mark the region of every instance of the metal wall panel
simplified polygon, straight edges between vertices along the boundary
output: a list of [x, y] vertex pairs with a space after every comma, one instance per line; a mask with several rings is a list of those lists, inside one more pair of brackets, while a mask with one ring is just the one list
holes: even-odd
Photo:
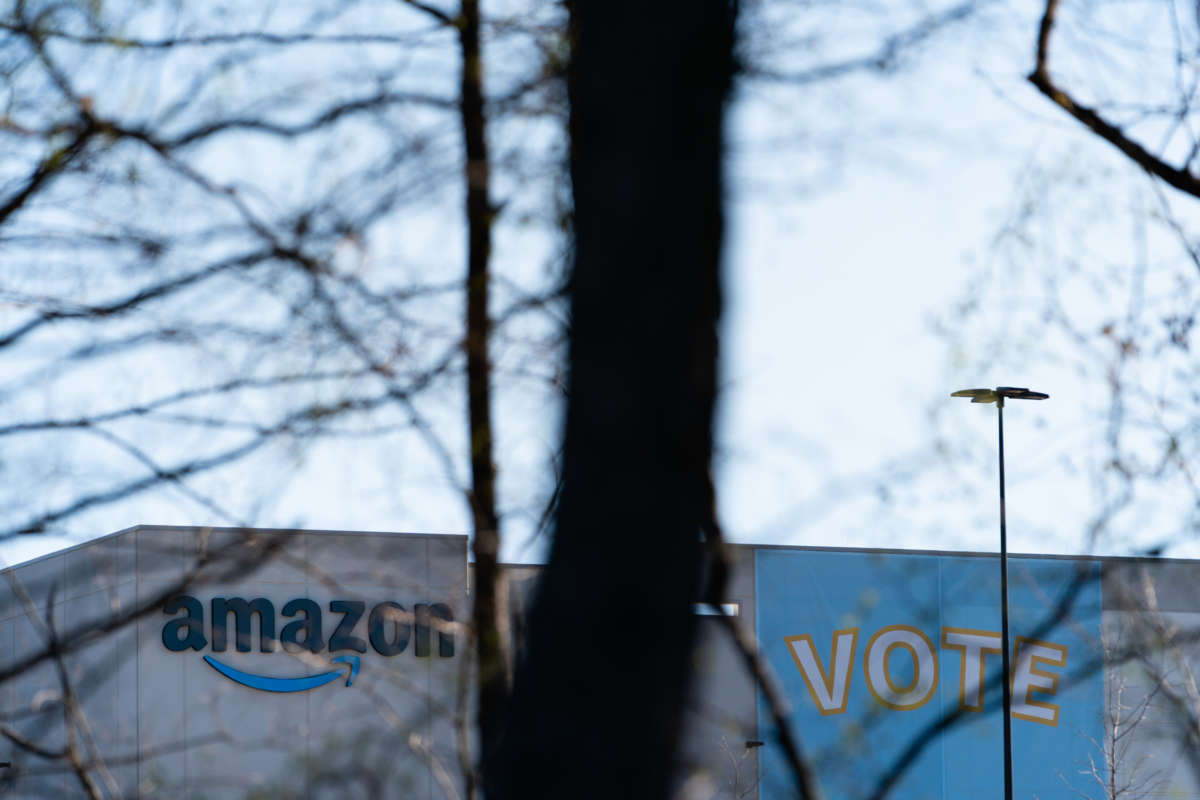
[[[2, 721], [43, 749], [56, 750], [73, 741], [86, 772], [106, 797], [179, 798], [272, 797], [441, 797], [429, 767], [434, 759], [453, 780], [457, 761], [451, 718], [465, 642], [451, 622], [443, 631], [454, 640], [453, 655], [439, 651], [439, 631], [429, 632], [430, 651], [418, 658], [414, 610], [443, 603], [442, 616], [461, 621], [466, 612], [466, 536], [138, 527], [5, 571], [0, 594], [0, 669], [12, 667], [31, 654], [47, 652], [46, 608], [62, 641], [72, 643], [62, 662], [83, 714], [67, 715], [57, 659], [50, 658], [0, 684]], [[236, 614], [228, 616], [226, 649], [214, 652], [212, 598], [267, 600], [272, 606], [276, 640], [287, 623], [308, 617], [281, 613], [291, 599], [313, 600], [321, 613], [320, 651], [289, 652], [278, 642], [263, 653], [258, 614], [250, 615], [250, 652], [238, 651]], [[15, 765], [0, 776], [2, 791], [15, 797], [82, 797], [87, 795], [70, 759], [42, 759], [5, 739], [3, 755]], [[203, 646], [174, 651], [164, 645], [164, 625], [185, 612], [164, 613], [163, 601], [180, 594], [195, 598], [203, 610]], [[328, 649], [343, 615], [330, 610], [332, 601], [362, 606], [363, 613], [341, 643], [362, 644], [366, 651]], [[403, 650], [384, 656], [371, 644], [371, 610], [385, 601], [404, 611], [398, 619], [380, 617], [382, 648]], [[333, 681], [299, 692], [289, 680], [330, 673]], [[334, 657], [353, 656], [359, 663], [350, 683], [350, 664], [333, 662]], [[222, 674], [206, 657], [226, 668]]]

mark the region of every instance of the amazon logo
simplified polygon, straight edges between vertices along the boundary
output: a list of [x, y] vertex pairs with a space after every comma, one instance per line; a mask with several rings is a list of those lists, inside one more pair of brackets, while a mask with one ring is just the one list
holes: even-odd
[[[178, 595], [165, 602], [162, 612], [173, 617], [164, 622], [160, 638], [167, 650], [175, 652], [202, 651], [207, 647], [212, 651], [202, 659], [221, 675], [247, 687], [278, 693], [305, 691], [329, 684], [345, 675], [347, 686], [351, 686], [359, 670], [360, 655], [368, 653], [368, 646], [382, 657], [395, 657], [411, 648], [415, 658], [431, 658], [435, 629], [438, 657], [449, 658], [455, 655], [455, 637], [444, 623], [454, 622], [451, 609], [443, 603], [415, 604], [411, 612], [398, 602], [385, 601], [377, 604], [368, 612], [363, 600], [331, 600], [326, 607], [334, 622], [330, 636], [325, 639], [326, 626], [323, 607], [309, 598], [290, 599], [279, 611], [279, 616], [289, 620], [278, 629], [275, 605], [267, 598], [214, 597], [210, 600], [207, 627], [204, 603], [191, 595]], [[247, 672], [233, 667], [212, 654], [226, 652], [232, 638], [235, 652], [252, 653], [253, 631], [257, 628], [259, 652], [270, 653], [280, 648], [292, 653], [346, 653], [330, 658], [331, 664], [344, 665], [328, 672], [298, 677], [283, 677]], [[365, 615], [367, 639], [355, 633]]]

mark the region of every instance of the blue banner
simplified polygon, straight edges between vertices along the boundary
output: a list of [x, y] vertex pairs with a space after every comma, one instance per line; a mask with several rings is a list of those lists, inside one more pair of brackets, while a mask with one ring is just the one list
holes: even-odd
[[[890, 777], [896, 778], [887, 796], [896, 800], [986, 800], [1003, 797], [999, 557], [756, 549], [756, 623], [759, 640], [793, 707], [789, 723], [815, 771], [825, 800], [866, 800]], [[1012, 636], [1014, 797], [1032, 799], [1074, 798], [1088, 780], [1079, 774], [1094, 760], [1102, 760], [1104, 693], [1100, 635], [1101, 591], [1099, 562], [1059, 559], [1014, 558], [1010, 560], [1010, 632]], [[758, 722], [766, 743], [760, 754], [759, 798], [770, 800], [795, 797], [794, 784], [761, 696]]]

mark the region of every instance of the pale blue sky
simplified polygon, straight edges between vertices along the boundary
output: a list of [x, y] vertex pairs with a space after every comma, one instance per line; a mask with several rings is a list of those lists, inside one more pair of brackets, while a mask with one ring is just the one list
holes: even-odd
[[[754, 87], [742, 93], [732, 115], [724, 376], [718, 476], [723, 516], [732, 539], [772, 543], [994, 550], [995, 546], [995, 411], [948, 399], [950, 391], [968, 386], [1029, 385], [1053, 396], [1037, 408], [1014, 403], [1008, 415], [1011, 550], [1030, 552], [1078, 552], [1095, 505], [1093, 459], [1104, 431], [1096, 399], [1104, 375], [1075, 370], [1061, 338], [1029, 336], [1041, 295], [1039, 259], [1031, 256], [1022, 273], [1005, 260], [996, 237], [1016, 208], [1028, 174], [1066, 164], [1081, 173], [1103, 172], [1109, 187], [1134, 189], [1145, 183], [1119, 157], [1055, 111], [1024, 82], [1032, 47], [1030, 8], [1003, 6], [991, 32], [972, 27], [940, 39], [918, 61], [888, 78], [858, 78], [808, 89]], [[466, 533], [469, 519], [429, 456], [376, 441], [367, 459], [362, 441], [324, 442], [290, 459], [258, 461], [204, 483], [209, 491], [226, 493], [260, 525]], [[527, 486], [555, 445], [556, 417], [535, 391], [506, 386], [496, 408], [506, 421], [499, 464], [511, 498], [538, 495]], [[170, 494], [104, 509], [81, 520], [72, 537], [23, 538], [0, 544], [0, 554], [9, 564], [135, 523], [222, 524], [204, 509]], [[460, 258], [459, 230], [430, 207], [366, 258], [401, 252], [416, 271]], [[985, 268], [1004, 276], [985, 296], [996, 306], [953, 342], [935, 333], [933, 319], [947, 315]], [[1177, 492], [1133, 528], [1093, 546], [1101, 552], [1120, 552], [1174, 533], [1172, 516], [1189, 501]], [[504, 232], [497, 256], [520, 280], [550, 249], [543, 236]], [[525, 512], [507, 516], [507, 559], [537, 559], [541, 545], [528, 542], [533, 519]], [[1105, 253], [1118, 265], [1131, 247], [1129, 231], [1117, 225], [1090, 233], [1083, 251]], [[1178, 260], [1169, 237], [1153, 233], [1143, 246], [1152, 261]], [[1097, 197], [1094, 186], [1080, 186], [1079, 211], [1061, 210], [1064, 233]], [[1083, 314], [1106, 315], [1102, 299], [1080, 292]], [[428, 411], [450, 430], [459, 425], [451, 407]], [[931, 453], [936, 431], [951, 445], [945, 457]], [[895, 493], [881, 505], [879, 486]], [[224, 163], [236, 175], [238, 159]]]

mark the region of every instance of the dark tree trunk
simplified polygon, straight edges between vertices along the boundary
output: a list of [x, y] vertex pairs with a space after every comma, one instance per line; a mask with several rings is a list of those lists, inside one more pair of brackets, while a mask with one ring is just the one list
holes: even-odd
[[701, 526], [705, 522], [716, 375], [723, 215], [721, 170], [723, 109], [732, 71], [733, 5], [721, 0], [585, 0], [572, 4], [573, 51], [569, 77], [576, 246], [572, 293], [569, 398], [565, 434], [564, 483], [551, 555], [529, 623], [528, 649], [518, 673], [501, 748], [484, 767], [487, 797], [665, 797], [672, 774], [689, 676], [695, 625], [691, 609], [701, 590]]

